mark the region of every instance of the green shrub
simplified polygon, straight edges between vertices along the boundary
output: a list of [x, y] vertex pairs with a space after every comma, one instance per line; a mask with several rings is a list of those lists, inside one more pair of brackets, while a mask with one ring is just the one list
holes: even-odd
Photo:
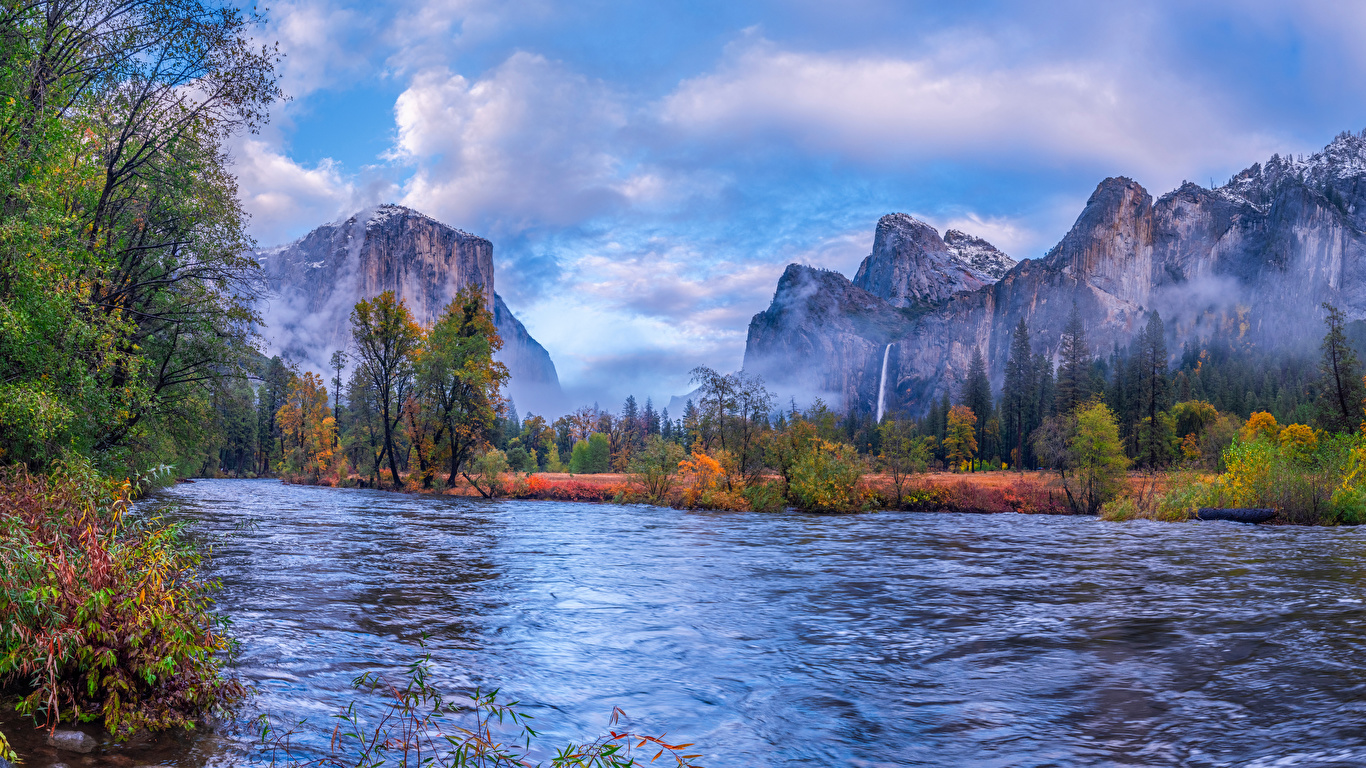
[[588, 440], [588, 450], [586, 466], [583, 472], [593, 474], [611, 472], [610, 455], [610, 442], [607, 436], [601, 433], [593, 433]]
[[655, 504], [665, 504], [679, 471], [679, 464], [684, 455], [682, 447], [674, 443], [665, 441], [659, 435], [652, 435], [647, 438], [643, 449], [632, 457], [629, 467], [633, 483], [637, 484], [648, 501]]
[[510, 469], [506, 456], [503, 452], [496, 449], [490, 449], [472, 462], [472, 473], [466, 476], [482, 494], [491, 497], [496, 497], [504, 494], [506, 490], [503, 477]]
[[1140, 516], [1137, 502], [1131, 496], [1124, 496], [1106, 502], [1102, 505], [1099, 515], [1100, 519], [1110, 521], [1120, 522], [1134, 519]]
[[21, 689], [20, 711], [50, 723], [99, 721], [120, 739], [136, 731], [188, 727], [244, 694], [241, 684], [223, 677], [220, 654], [228, 645], [218, 621], [210, 612], [213, 584], [199, 575], [200, 555], [183, 537], [181, 529], [155, 520], [139, 523], [126, 518], [132, 485], [114, 483], [94, 473], [87, 464], [71, 464], [46, 477], [32, 475], [22, 468], [0, 471], [0, 686]]
[[788, 490], [793, 503], [803, 511], [836, 512], [855, 511], [861, 507], [857, 486], [864, 472], [863, 462], [851, 446], [816, 439], [806, 445], [791, 469], [792, 479]]
[[766, 513], [779, 512], [786, 508], [786, 495], [781, 481], [771, 481], [750, 484], [742, 490], [741, 494], [749, 504], [752, 511]]
[[533, 453], [528, 453], [528, 450], [519, 445], [510, 448], [506, 453], [506, 457], [509, 465], [513, 470], [526, 473], [534, 472], [538, 469], [538, 465], [534, 457]]

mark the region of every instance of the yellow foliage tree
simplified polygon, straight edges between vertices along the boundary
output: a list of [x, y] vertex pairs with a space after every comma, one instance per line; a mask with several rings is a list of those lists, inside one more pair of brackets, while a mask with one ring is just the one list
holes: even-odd
[[1312, 428], [1301, 424], [1291, 424], [1283, 428], [1279, 434], [1279, 441], [1282, 446], [1294, 448], [1299, 451], [1312, 451], [1318, 445], [1318, 437]]
[[950, 466], [958, 466], [973, 459], [978, 449], [975, 427], [977, 419], [972, 410], [965, 406], [959, 405], [952, 408], [948, 416], [947, 431], [943, 443]]
[[1267, 411], [1252, 413], [1242, 429], [1241, 438], [1245, 441], [1250, 442], [1263, 435], [1274, 442], [1280, 433], [1280, 428], [1274, 416]]
[[307, 372], [300, 376], [295, 376], [291, 382], [288, 393], [276, 416], [284, 438], [285, 452], [278, 466], [282, 474], [301, 474], [316, 477], [329, 473], [332, 469], [333, 449], [335, 442], [335, 420], [328, 405], [328, 396], [321, 377], [311, 372]]

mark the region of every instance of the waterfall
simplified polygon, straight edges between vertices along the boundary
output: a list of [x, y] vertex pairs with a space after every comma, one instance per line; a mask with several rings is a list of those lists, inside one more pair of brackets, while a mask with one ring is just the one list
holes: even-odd
[[882, 363], [877, 405], [877, 422], [880, 423], [884, 414], [887, 365], [891, 344], [888, 344], [884, 350], [884, 357]]

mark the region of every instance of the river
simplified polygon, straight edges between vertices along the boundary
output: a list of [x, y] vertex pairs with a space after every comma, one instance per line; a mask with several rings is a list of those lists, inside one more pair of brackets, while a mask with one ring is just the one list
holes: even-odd
[[[436, 682], [452, 690], [492, 685], [521, 700], [551, 744], [601, 733], [613, 706], [624, 709], [635, 728], [697, 743], [708, 768], [785, 766], [1366, 765], [1366, 608], [1361, 564], [1366, 530], [1256, 527], [1223, 522], [1180, 525], [1041, 516], [886, 513], [845, 516], [692, 512], [649, 507], [532, 502], [486, 502], [283, 485], [272, 481], [201, 481], [172, 489], [141, 507], [185, 519], [217, 544], [210, 573], [224, 583], [219, 602], [241, 644], [239, 672], [261, 690], [253, 706], [327, 726], [327, 716], [357, 696], [349, 681], [364, 671], [400, 672], [427, 633]], [[177, 758], [185, 766], [240, 763], [241, 744], [230, 739], [197, 738]]]

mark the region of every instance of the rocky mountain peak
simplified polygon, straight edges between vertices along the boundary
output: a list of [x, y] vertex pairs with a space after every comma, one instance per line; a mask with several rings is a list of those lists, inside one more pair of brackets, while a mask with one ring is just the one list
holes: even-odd
[[1236, 202], [1251, 204], [1264, 214], [1279, 190], [1287, 184], [1301, 184], [1332, 199], [1334, 203], [1356, 208], [1349, 198], [1361, 196], [1366, 183], [1366, 129], [1358, 135], [1348, 131], [1339, 134], [1322, 150], [1307, 157], [1275, 154], [1265, 164], [1257, 163], [1235, 175], [1229, 182], [1215, 190], [1219, 195]]
[[968, 267], [982, 273], [993, 281], [998, 280], [1006, 274], [1017, 262], [982, 238], [967, 234], [955, 229], [949, 229], [944, 236], [944, 240], [950, 252], [956, 260]]
[[[998, 277], [980, 269], [970, 261], [980, 255], [990, 262], [993, 258], [984, 250], [977, 252], [977, 246], [964, 244], [958, 250], [952, 249], [932, 226], [905, 213], [895, 213], [882, 216], [877, 225], [872, 253], [863, 261], [853, 281], [854, 285], [899, 307], [937, 304], [962, 291], [971, 291], [994, 282]], [[985, 246], [998, 253], [990, 244], [980, 241]]]

